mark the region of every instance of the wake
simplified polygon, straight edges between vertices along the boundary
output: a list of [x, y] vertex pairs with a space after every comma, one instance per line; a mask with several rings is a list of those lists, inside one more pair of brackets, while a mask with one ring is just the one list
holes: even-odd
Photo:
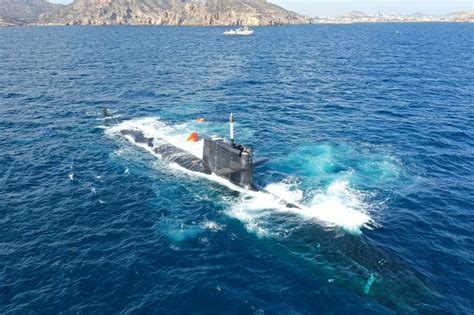
[[[310, 220], [329, 227], [339, 227], [351, 233], [361, 233], [361, 228], [373, 228], [376, 224], [367, 211], [371, 206], [365, 202], [365, 194], [361, 191], [351, 188], [347, 179], [343, 177], [336, 179], [326, 187], [318, 190], [308, 191], [301, 190], [298, 185], [284, 181], [267, 185], [264, 190], [256, 192], [243, 189], [214, 174], [209, 175], [190, 171], [174, 163], [169, 163], [171, 167], [190, 175], [210, 180], [240, 193], [238, 200], [224, 200], [228, 205], [226, 214], [243, 222], [247, 230], [255, 233], [259, 236], [272, 236], [272, 228], [268, 221], [277, 213], [285, 213], [294, 215], [304, 220]], [[124, 121], [116, 125], [106, 128], [106, 134], [113, 137], [122, 136], [123, 130], [134, 130], [141, 131], [145, 137], [162, 139], [174, 146], [190, 153], [202, 159], [203, 140], [196, 142], [186, 141], [186, 137], [192, 130], [187, 123], [172, 125], [163, 122], [156, 118], [148, 117]], [[125, 138], [134, 144], [146, 150], [158, 158], [163, 157], [145, 144], [135, 143], [131, 137], [125, 135]], [[288, 207], [281, 202], [282, 199], [299, 207], [295, 208]], [[205, 131], [205, 123], [199, 128]]]

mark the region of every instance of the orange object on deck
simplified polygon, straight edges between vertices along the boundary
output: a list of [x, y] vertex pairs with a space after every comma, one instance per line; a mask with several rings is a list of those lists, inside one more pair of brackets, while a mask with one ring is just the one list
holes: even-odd
[[187, 141], [196, 142], [198, 141], [199, 137], [197, 132], [196, 131], [192, 131], [194, 132], [191, 132], [187, 139]]
[[199, 117], [195, 119], [197, 120], [195, 121], [200, 122], [205, 122], [205, 118], [201, 117]]

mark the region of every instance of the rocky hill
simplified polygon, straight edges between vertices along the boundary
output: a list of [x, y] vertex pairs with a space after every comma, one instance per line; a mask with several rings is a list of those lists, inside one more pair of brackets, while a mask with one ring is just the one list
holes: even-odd
[[22, 22], [15, 20], [13, 20], [8, 18], [0, 17], [0, 27], [8, 26], [12, 27], [13, 26], [22, 26], [23, 24]]
[[53, 4], [44, 0], [0, 0], [0, 17], [2, 21], [0, 25], [7, 24], [18, 24], [31, 23], [36, 21], [41, 14], [52, 12], [56, 10], [63, 5]]
[[344, 15], [345, 16], [357, 18], [364, 17], [366, 17], [369, 16], [365, 13], [361, 11], [352, 11]]
[[449, 21], [458, 22], [474, 22], [474, 10], [469, 11], [457, 12], [445, 15], [443, 18]]
[[263, 25], [286, 24], [301, 24], [308, 23], [308, 18], [269, 3], [264, 0], [74, 0], [74, 2], [55, 11], [42, 15], [39, 20], [40, 24], [94, 25], [125, 24], [178, 25]]

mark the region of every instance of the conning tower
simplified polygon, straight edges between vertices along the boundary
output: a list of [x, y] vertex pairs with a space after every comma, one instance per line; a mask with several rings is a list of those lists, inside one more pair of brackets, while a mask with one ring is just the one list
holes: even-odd
[[212, 172], [228, 180], [234, 184], [247, 189], [253, 190], [257, 190], [257, 189], [253, 182], [253, 167], [254, 167], [251, 148], [248, 148], [234, 143], [234, 117], [231, 113], [230, 118], [230, 141], [226, 141], [221, 139], [204, 139], [203, 154], [203, 161], [205, 165], [209, 167]]

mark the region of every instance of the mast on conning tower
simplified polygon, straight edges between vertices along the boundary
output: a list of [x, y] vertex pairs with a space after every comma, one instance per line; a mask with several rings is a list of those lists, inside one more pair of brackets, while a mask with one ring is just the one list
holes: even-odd
[[230, 141], [233, 146], [234, 143], [234, 117], [232, 113], [230, 115]]

